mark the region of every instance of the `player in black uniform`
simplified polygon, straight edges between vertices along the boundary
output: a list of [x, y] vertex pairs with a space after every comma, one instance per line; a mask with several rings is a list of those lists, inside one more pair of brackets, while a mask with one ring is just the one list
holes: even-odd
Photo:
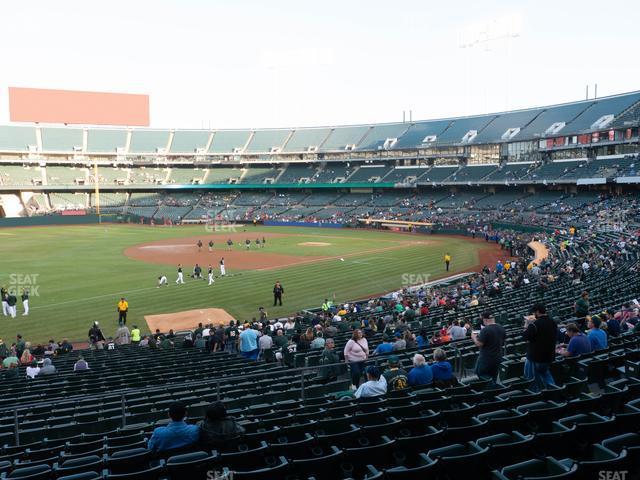
[[231, 250], [233, 245], [233, 241], [230, 239], [228, 239], [227, 242], [227, 250]]
[[214, 245], [214, 244], [213, 240], [210, 240], [208, 244], [209, 248], [209, 252], [212, 252]]
[[201, 240], [198, 240], [197, 244], [198, 248], [198, 250], [200, 253], [203, 245], [203, 244]]
[[276, 281], [276, 282], [273, 289], [274, 299], [274, 307], [279, 301], [279, 305], [282, 306], [282, 296], [284, 292], [284, 290], [282, 286], [279, 281]]

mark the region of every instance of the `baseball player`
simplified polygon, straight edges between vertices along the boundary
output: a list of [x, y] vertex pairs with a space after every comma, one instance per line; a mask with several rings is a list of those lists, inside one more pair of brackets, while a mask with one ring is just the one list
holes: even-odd
[[265, 248], [264, 247], [266, 243], [266, 239], [263, 235], [262, 241], [261, 248]]
[[245, 240], [246, 249], [248, 250], [250, 249], [251, 241], [248, 239]]
[[8, 305], [7, 310], [8, 308], [8, 313], [12, 318], [16, 318], [16, 309], [17, 299], [13, 292], [9, 292], [6, 298], [8, 300], [6, 300]]
[[212, 252], [213, 250], [214, 244], [213, 240], [210, 240], [208, 244], [209, 252]]
[[8, 308], [7, 298], [8, 294], [7, 288], [3, 286], [3, 287], [0, 288], [0, 296], [2, 304], [2, 314], [7, 317], [9, 313]]
[[214, 280], [214, 276], [213, 269], [212, 265], [209, 265], [208, 268], [208, 284], [209, 286], [213, 284], [215, 282]]
[[166, 276], [164, 275], [160, 275], [158, 278], [158, 283], [157, 288], [160, 288], [161, 285], [165, 285], [168, 286], [168, 280]]
[[177, 277], [176, 284], [184, 284], [183, 273], [182, 265], [180, 264], [178, 264], [177, 273]]
[[220, 272], [221, 276], [225, 276], [226, 272], [226, 270], [224, 261], [224, 257], [223, 256], [220, 260], [219, 265], [220, 263]]
[[28, 316], [29, 312], [29, 293], [27, 289], [24, 289], [21, 298], [23, 306], [23, 316]]
[[230, 251], [232, 250], [233, 242], [231, 239], [228, 239], [227, 242], [227, 250]]
[[260, 239], [258, 238], [256, 238], [255, 243], [256, 243], [256, 247], [257, 249], [260, 248]]
[[201, 240], [198, 240], [197, 244], [198, 248], [198, 250], [200, 253], [203, 245], [203, 244]]

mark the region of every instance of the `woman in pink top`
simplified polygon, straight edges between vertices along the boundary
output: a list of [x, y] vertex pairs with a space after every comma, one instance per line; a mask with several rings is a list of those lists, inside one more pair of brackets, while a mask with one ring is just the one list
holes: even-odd
[[364, 337], [360, 329], [354, 329], [352, 337], [346, 344], [344, 350], [344, 354], [345, 362], [349, 365], [351, 375], [352, 383], [356, 388], [359, 386], [361, 377], [365, 367], [365, 362], [368, 358], [369, 354], [368, 342]]

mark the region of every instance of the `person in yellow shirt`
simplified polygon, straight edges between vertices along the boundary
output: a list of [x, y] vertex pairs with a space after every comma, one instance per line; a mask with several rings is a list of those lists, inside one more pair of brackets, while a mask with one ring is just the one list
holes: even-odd
[[444, 259], [447, 273], [449, 271], [450, 263], [452, 258], [450, 254], [448, 252], [444, 255]]
[[511, 267], [511, 263], [507, 260], [504, 264], [504, 268], [505, 272], [507, 272], [509, 271]]
[[117, 312], [119, 316], [118, 318], [118, 322], [123, 322], [121, 323], [126, 324], [127, 313], [129, 307], [128, 303], [124, 297], [122, 297], [118, 303], [117, 306]]
[[141, 332], [137, 325], [133, 325], [133, 327], [130, 333], [131, 335], [131, 342], [136, 345], [141, 341]]

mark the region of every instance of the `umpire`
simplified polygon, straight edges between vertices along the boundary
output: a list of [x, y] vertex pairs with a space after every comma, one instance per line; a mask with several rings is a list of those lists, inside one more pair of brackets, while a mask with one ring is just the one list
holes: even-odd
[[129, 305], [128, 304], [128, 303], [124, 297], [122, 297], [118, 303], [117, 306], [118, 320], [119, 324], [121, 321], [125, 326], [126, 324], [127, 314]]
[[272, 305], [276, 306], [279, 303], [280, 306], [282, 306], [282, 296], [284, 292], [284, 290], [280, 282], [276, 280], [276, 282], [273, 289], [274, 300], [274, 304]]

